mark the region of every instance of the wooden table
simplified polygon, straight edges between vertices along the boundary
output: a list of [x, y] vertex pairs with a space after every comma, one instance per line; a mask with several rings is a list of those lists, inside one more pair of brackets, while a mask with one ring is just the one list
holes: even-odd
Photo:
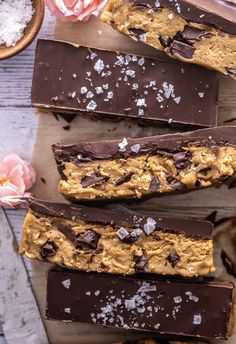
[[[1, 140], [0, 151], [0, 159], [10, 153], [16, 153], [26, 160], [31, 160], [32, 153], [38, 127], [40, 122], [35, 110], [30, 105], [30, 98], [31, 82], [34, 59], [34, 54], [36, 42], [35, 42], [19, 55], [8, 60], [0, 62], [0, 113], [1, 117], [0, 136]], [[205, 218], [212, 210], [218, 210], [219, 216], [231, 216], [235, 214], [236, 205], [235, 201], [236, 189], [229, 191], [226, 187], [222, 187], [220, 193], [211, 188], [212, 191], [204, 190], [186, 195], [172, 196], [166, 199], [154, 199], [149, 201], [144, 205], [141, 203], [133, 208], [140, 210], [147, 210], [147, 206], [152, 212], [157, 210], [163, 214], [170, 213], [174, 216], [182, 216], [183, 214], [187, 216]], [[103, 343], [104, 333], [95, 327], [93, 331], [93, 338], [86, 326], [80, 327], [80, 340], [74, 327], [66, 327], [64, 323], [56, 327], [48, 324], [47, 328], [50, 332], [51, 344], [58, 344], [58, 336], [62, 337], [59, 342], [64, 344], [71, 343], [86, 343], [87, 338], [91, 338], [87, 344], [98, 343]], [[236, 93], [235, 82], [226, 77], [221, 76], [220, 113], [220, 125], [226, 120], [236, 116]], [[41, 301], [45, 286], [40, 284], [42, 275], [46, 269], [46, 264], [36, 262], [34, 265], [38, 266], [38, 275], [32, 269], [32, 263], [27, 259], [23, 258], [33, 286], [39, 284], [36, 294]], [[13, 210], [7, 208], [6, 213], [17, 240], [19, 242], [21, 234], [21, 229], [23, 220], [25, 213], [24, 209]], [[54, 32], [55, 23], [55, 19], [47, 12], [39, 37], [52, 37]], [[57, 33], [57, 37], [65, 39], [70, 35], [71, 25], [60, 24]], [[88, 35], [84, 35], [85, 41], [79, 43], [85, 43], [88, 36], [94, 30], [93, 26], [82, 24], [86, 28]], [[53, 124], [48, 117], [48, 124], [52, 126], [45, 129], [45, 136], [49, 135], [50, 130], [53, 130], [54, 122]], [[40, 161], [34, 161], [39, 175], [43, 168], [40, 164]], [[4, 263], [7, 266], [11, 261], [10, 254]], [[6, 343], [2, 334], [0, 335], [0, 344]], [[109, 137], [110, 133], [106, 130], [109, 125], [104, 125], [104, 130]], [[45, 344], [45, 342], [41, 341], [36, 343], [39, 344]], [[54, 333], [56, 328], [60, 333]], [[98, 43], [101, 38], [97, 35]], [[131, 42], [126, 39], [127, 45]], [[112, 44], [108, 39], [107, 44]], [[223, 199], [219, 200], [219, 194]], [[107, 335], [112, 332], [106, 331]], [[236, 120], [232, 124], [236, 125]], [[38, 303], [42, 308], [42, 303]], [[153, 133], [151, 130], [148, 135]], [[108, 343], [107, 338], [104, 342]], [[16, 342], [13, 344], [20, 344]], [[81, 24], [77, 27], [80, 28]], [[12, 251], [14, 250], [13, 244]], [[36, 142], [38, 142], [38, 136]]]

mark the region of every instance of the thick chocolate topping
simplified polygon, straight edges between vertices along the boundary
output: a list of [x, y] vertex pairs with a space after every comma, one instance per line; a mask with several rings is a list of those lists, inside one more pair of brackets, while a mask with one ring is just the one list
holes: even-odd
[[54, 271], [49, 271], [47, 290], [47, 302], [46, 315], [48, 319], [71, 321], [77, 321], [107, 326], [156, 332], [160, 334], [179, 335], [202, 338], [219, 338], [226, 339], [229, 334], [229, 325], [233, 304], [233, 284], [226, 282], [208, 282], [196, 283], [164, 281], [152, 278], [148, 279], [127, 278], [103, 274], [87, 273], [77, 273], [69, 271]]
[[216, 73], [198, 66], [185, 64], [178, 62], [159, 61], [155, 59], [135, 55], [109, 51], [105, 51], [81, 46], [79, 47], [63, 42], [48, 40], [39, 40], [37, 45], [35, 65], [32, 89], [32, 104], [38, 107], [72, 113], [91, 113], [107, 117], [114, 116], [124, 118], [128, 117], [167, 123], [176, 123], [201, 127], [216, 126], [217, 118], [218, 79]]
[[[76, 163], [82, 163], [79, 157], [88, 158], [91, 160], [110, 159], [147, 154], [173, 153], [181, 151], [182, 147], [203, 145], [212, 147], [214, 146], [229, 145], [236, 146], [236, 126], [225, 126], [198, 130], [190, 132], [171, 134], [134, 139], [128, 137], [124, 149], [119, 148], [122, 141], [124, 147], [124, 140], [111, 140], [94, 142], [90, 142], [67, 145], [55, 144], [52, 147], [56, 161], [60, 166], [61, 162], [72, 161]], [[134, 151], [134, 147], [139, 148]]]
[[216, 27], [221, 30], [233, 35], [236, 35], [236, 4], [221, 0], [156, 0], [132, 0], [135, 5], [138, 6], [149, 7], [147, 8], [157, 9], [161, 7], [167, 7], [174, 10], [178, 14], [184, 18], [189, 21], [206, 24], [212, 25]]
[[[108, 224], [115, 227], [135, 228], [137, 227], [142, 228], [150, 216], [145, 216], [138, 214], [131, 215], [129, 214], [117, 212], [113, 212], [97, 208], [93, 208], [89, 207], [43, 201], [32, 198], [29, 201], [29, 208], [36, 212], [36, 213], [48, 216], [59, 217], [74, 221], [78, 218], [88, 222], [97, 223], [104, 225]], [[206, 239], [210, 238], [214, 227], [210, 222], [204, 221], [198, 221], [194, 220], [160, 217], [156, 215], [151, 217], [156, 221], [156, 231], [162, 231], [174, 233], [180, 233], [187, 236]]]

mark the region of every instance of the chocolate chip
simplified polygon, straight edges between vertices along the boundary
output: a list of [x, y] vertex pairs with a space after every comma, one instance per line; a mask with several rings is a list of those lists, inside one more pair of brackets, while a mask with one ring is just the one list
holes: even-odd
[[160, 187], [160, 182], [157, 176], [154, 176], [151, 181], [149, 187], [149, 189], [152, 193], [153, 192], [157, 191]]
[[183, 151], [185, 152], [180, 152], [173, 154], [173, 159], [175, 167], [180, 170], [183, 170], [189, 167], [191, 164], [190, 160], [192, 156], [190, 152]]
[[184, 31], [180, 33], [180, 34], [186, 42], [192, 45], [197, 41], [199, 41], [204, 38], [209, 38], [213, 35], [209, 32], [204, 31], [206, 30], [202, 30], [200, 29], [187, 26], [184, 29]]
[[76, 239], [76, 243], [77, 247], [84, 249], [84, 247], [86, 248], [95, 249], [97, 248], [97, 244], [100, 238], [100, 235], [97, 233], [93, 231], [87, 231], [87, 232], [77, 235]]
[[236, 76], [236, 68], [226, 68], [228, 67], [225, 68], [228, 73], [229, 74], [233, 76]]
[[132, 177], [134, 173], [132, 172], [129, 173], [125, 175], [124, 175], [118, 179], [116, 180], [115, 185], [117, 186], [122, 185], [122, 184], [127, 182], [131, 180], [131, 176]]
[[185, 58], [190, 59], [192, 58], [195, 50], [195, 48], [190, 45], [180, 41], [174, 40], [170, 45], [170, 53], [173, 54], [171, 55], [176, 54], [180, 55]]
[[139, 37], [146, 33], [147, 32], [142, 29], [131, 28], [130, 27], [129, 32], [138, 39], [141, 38]]
[[135, 272], [148, 272], [148, 262], [147, 258], [143, 255], [141, 256], [136, 256], [134, 257], [135, 263]]
[[59, 224], [58, 226], [58, 230], [65, 235], [66, 238], [73, 242], [75, 241], [76, 237], [76, 235], [70, 226], [62, 225], [64, 224]]
[[168, 38], [162, 37], [164, 36], [159, 36], [159, 40], [162, 46], [165, 48], [170, 44], [170, 39]]
[[167, 176], [167, 181], [169, 186], [175, 188], [177, 190], [182, 190], [186, 188], [186, 185], [181, 182], [180, 180], [176, 179], [171, 176], [169, 176], [168, 178]]
[[84, 176], [81, 180], [81, 184], [83, 188], [86, 188], [90, 186], [91, 185], [96, 185], [101, 184], [107, 181], [109, 178], [108, 176], [104, 176], [99, 173], [95, 172], [88, 176]]
[[45, 245], [42, 246], [41, 251], [41, 257], [44, 259], [48, 259], [46, 258], [51, 257], [55, 255], [57, 251], [58, 248], [56, 244], [52, 241], [48, 241]]
[[102, 247], [98, 247], [95, 251], [96, 254], [102, 253], [103, 252], [103, 248]]
[[236, 265], [234, 263], [224, 250], [222, 250], [221, 253], [221, 258], [224, 265], [226, 269], [227, 273], [235, 277], [236, 279]]
[[180, 256], [175, 252], [172, 252], [168, 255], [167, 259], [168, 261], [172, 266], [174, 268], [180, 260]]

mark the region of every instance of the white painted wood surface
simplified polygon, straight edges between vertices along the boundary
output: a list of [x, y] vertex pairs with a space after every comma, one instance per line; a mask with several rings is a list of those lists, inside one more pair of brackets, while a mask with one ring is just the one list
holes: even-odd
[[[50, 199], [60, 198], [56, 190], [57, 174], [50, 150], [49, 145], [57, 140], [64, 142], [85, 138], [90, 139], [102, 138], [105, 134], [107, 138], [118, 137], [123, 134], [128, 136], [129, 130], [126, 123], [120, 123], [116, 132], [108, 131], [117, 124], [111, 123], [92, 122], [79, 118], [74, 122], [70, 133], [62, 129], [65, 123], [62, 119], [58, 122], [50, 115], [36, 115], [35, 110], [30, 107], [30, 92], [34, 58], [35, 42], [19, 55], [9, 60], [0, 62], [0, 114], [1, 118], [0, 135], [1, 142], [0, 147], [0, 159], [7, 154], [14, 152], [30, 161], [32, 155], [33, 145], [36, 139], [36, 146], [34, 150], [34, 162], [39, 176], [35, 191], [37, 196]], [[235, 214], [236, 203], [235, 202], [236, 188], [231, 190], [225, 187], [218, 189], [212, 189], [197, 191], [189, 194], [152, 199], [143, 203], [133, 204], [131, 208], [143, 211], [157, 211], [163, 214], [169, 214], [173, 216], [204, 217], [214, 210], [219, 210], [219, 216], [231, 216]], [[123, 331], [104, 329], [94, 326], [89, 326], [82, 324], [66, 324], [58, 322], [45, 321], [51, 344], [89, 344], [96, 343], [105, 344], [117, 339], [125, 338], [131, 335]], [[57, 30], [56, 38], [67, 39], [78, 41], [78, 36], [89, 38], [94, 37], [98, 46], [104, 44], [101, 37], [97, 33], [98, 22], [94, 20], [89, 24], [69, 24], [59, 23]], [[46, 272], [49, 268], [49, 264], [29, 260], [24, 258], [41, 312], [44, 313]], [[225, 77], [221, 77], [220, 108], [220, 125], [225, 120], [236, 117], [236, 91], [235, 82]], [[25, 212], [24, 208], [19, 210], [7, 210], [7, 215], [18, 241], [21, 235], [21, 228]], [[52, 37], [53, 33], [55, 20], [47, 13], [40, 35], [42, 37]], [[154, 129], [141, 129], [137, 125], [132, 125], [132, 136], [156, 133]], [[120, 36], [115, 35], [112, 44], [120, 45]], [[47, 181], [46, 186], [40, 181], [40, 177], [44, 177]], [[5, 343], [0, 335], [0, 344]], [[107, 37], [105, 41], [111, 43]], [[81, 29], [84, 30], [81, 36]], [[235, 120], [232, 124], [236, 124]]]

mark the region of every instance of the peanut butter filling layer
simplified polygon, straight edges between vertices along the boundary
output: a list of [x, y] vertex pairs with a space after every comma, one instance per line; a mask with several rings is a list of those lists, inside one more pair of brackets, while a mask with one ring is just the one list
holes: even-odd
[[114, 28], [135, 40], [139, 40], [159, 50], [163, 51], [170, 56], [185, 62], [195, 63], [219, 71], [236, 79], [236, 37], [211, 26], [201, 23], [189, 22], [169, 8], [159, 8], [154, 10], [143, 7], [135, 7], [132, 1], [118, 0], [110, 0], [102, 15], [101, 19], [105, 22], [113, 26]]
[[[155, 230], [148, 234], [140, 229], [126, 228], [116, 228], [109, 225], [91, 224], [80, 219], [73, 221], [42, 215], [29, 210], [24, 222], [23, 231], [23, 235], [20, 250], [21, 254], [25, 253], [27, 257], [47, 261], [68, 268], [89, 271], [94, 271], [118, 274], [124, 274], [129, 275], [138, 272], [146, 272], [158, 274], [181, 275], [186, 277], [190, 277], [207, 274], [214, 271], [213, 259], [212, 256], [213, 252], [212, 241], [208, 239], [201, 239], [185, 236], [182, 234], [176, 234]], [[148, 218], [150, 228], [152, 220], [152, 218]]]
[[164, 152], [156, 155], [142, 155], [125, 159], [94, 161], [77, 165], [73, 162], [65, 162], [62, 166], [63, 172], [65, 176], [65, 180], [60, 180], [59, 185], [59, 191], [68, 197], [80, 200], [109, 199], [114, 198], [140, 198], [147, 195], [171, 192], [178, 190], [192, 189], [196, 187], [208, 187], [215, 183], [221, 182], [234, 175], [236, 167], [236, 148], [228, 146], [222, 147], [217, 146], [213, 147], [200, 147], [195, 146], [183, 148], [181, 152], [172, 154]]

